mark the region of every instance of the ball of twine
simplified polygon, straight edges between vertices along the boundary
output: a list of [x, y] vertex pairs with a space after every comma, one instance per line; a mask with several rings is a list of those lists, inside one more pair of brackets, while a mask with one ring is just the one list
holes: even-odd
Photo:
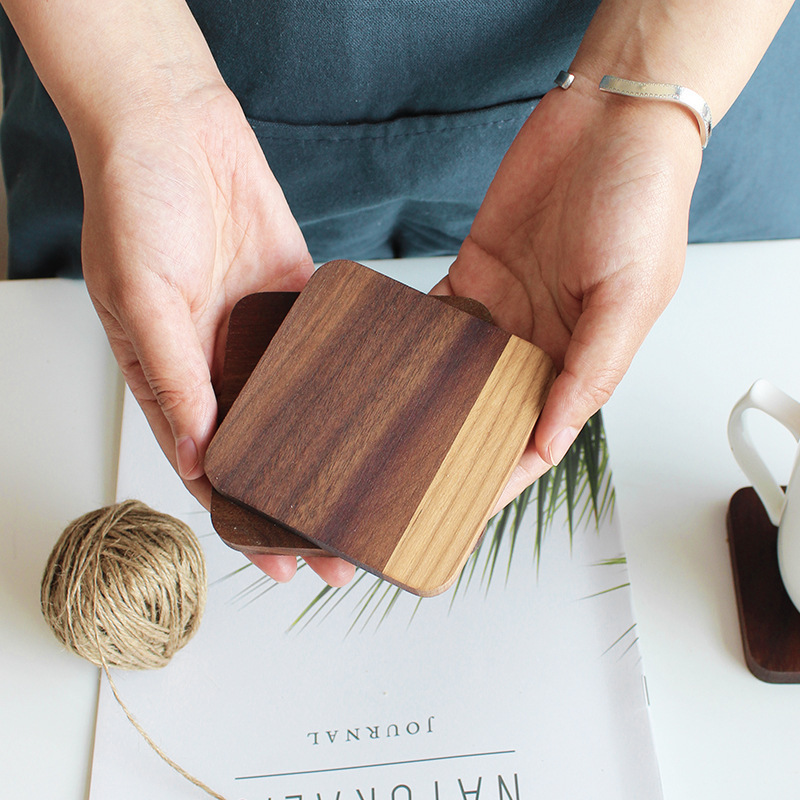
[[83, 515], [71, 523], [59, 539], [47, 563], [41, 586], [41, 603], [44, 616], [55, 635], [69, 649], [99, 666], [138, 670], [160, 668], [167, 664], [175, 652], [185, 645], [199, 627], [206, 600], [206, 574], [204, 558], [198, 542], [190, 528], [178, 519], [156, 511], [139, 501], [130, 500]]

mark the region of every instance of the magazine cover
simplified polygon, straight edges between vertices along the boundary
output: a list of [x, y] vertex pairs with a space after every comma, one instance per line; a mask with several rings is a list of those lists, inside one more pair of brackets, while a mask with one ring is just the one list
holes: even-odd
[[[118, 499], [137, 498], [190, 524], [204, 547], [210, 576], [207, 606], [199, 632], [165, 669], [146, 672], [111, 671], [119, 694], [143, 728], [171, 759], [225, 798], [241, 800], [555, 800], [567, 797], [659, 799], [661, 793], [648, 716], [646, 690], [601, 418], [591, 420], [564, 461], [494, 519], [455, 585], [439, 597], [420, 599], [361, 571], [347, 588], [330, 589], [303, 564], [290, 584], [277, 585], [218, 539], [207, 514], [186, 491], [161, 454], [131, 394], [125, 398], [118, 479]], [[103, 676], [101, 683], [90, 800], [207, 797], [164, 763], [127, 720]]]

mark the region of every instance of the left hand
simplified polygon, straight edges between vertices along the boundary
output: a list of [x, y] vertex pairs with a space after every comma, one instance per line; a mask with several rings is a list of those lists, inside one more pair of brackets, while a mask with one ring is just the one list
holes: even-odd
[[[207, 508], [212, 488], [203, 467], [204, 454], [217, 425], [217, 405], [213, 383], [221, 373], [228, 316], [236, 301], [254, 291], [299, 290], [313, 271], [306, 244], [238, 102], [220, 80], [206, 86], [197, 81], [184, 97], [171, 98], [164, 108], [123, 117], [124, 122], [109, 126], [101, 140], [105, 145], [77, 146], [85, 195], [85, 207], [82, 245], [85, 281], [123, 374], [163, 450], [187, 486]], [[308, 558], [308, 565], [333, 586], [351, 580], [355, 567], [337, 558]], [[253, 555], [250, 560], [278, 582], [291, 579], [298, 564], [293, 556]]]
[[588, 79], [577, 77], [570, 90], [554, 89], [543, 98], [508, 150], [448, 276], [432, 292], [473, 297], [488, 307], [499, 326], [534, 343], [550, 355], [559, 373], [547, 399], [532, 438], [499, 503], [499, 509], [561, 459], [587, 419], [609, 399], [647, 333], [678, 287], [685, 257], [689, 206], [702, 155], [696, 123], [686, 110], [669, 105], [602, 95]]

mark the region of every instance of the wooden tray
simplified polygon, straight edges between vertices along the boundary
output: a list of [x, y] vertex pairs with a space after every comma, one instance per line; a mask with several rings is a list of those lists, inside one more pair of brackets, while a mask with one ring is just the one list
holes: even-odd
[[777, 556], [777, 529], [771, 522], [754, 489], [747, 487], [736, 492], [730, 501], [727, 518], [729, 542], [739, 618], [746, 663], [751, 672], [760, 680], [772, 683], [800, 683], [800, 615], [785, 590], [779, 571]]
[[321, 266], [297, 299], [223, 421], [207, 452], [206, 471], [216, 491], [323, 547], [417, 594], [438, 594], [452, 583], [482, 532], [491, 511], [529, 437], [555, 373], [547, 356], [532, 344], [355, 263], [340, 261]]

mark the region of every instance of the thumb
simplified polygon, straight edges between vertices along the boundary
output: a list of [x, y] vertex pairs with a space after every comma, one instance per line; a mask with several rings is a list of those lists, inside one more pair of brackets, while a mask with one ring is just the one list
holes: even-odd
[[606, 403], [629, 367], [652, 322], [641, 318], [635, 313], [626, 316], [616, 302], [607, 307], [590, 298], [574, 329], [564, 355], [563, 367], [552, 386], [534, 432], [534, 442], [536, 451], [543, 461], [550, 465], [558, 464], [574, 441], [586, 421]]

